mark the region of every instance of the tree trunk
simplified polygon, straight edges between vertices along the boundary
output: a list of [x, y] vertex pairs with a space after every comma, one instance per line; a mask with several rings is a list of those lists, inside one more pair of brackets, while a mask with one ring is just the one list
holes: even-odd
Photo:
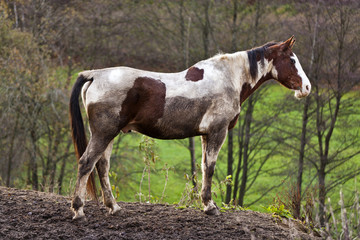
[[60, 172], [57, 183], [58, 189], [58, 194], [62, 194], [62, 185], [65, 174], [65, 171], [67, 159], [65, 156], [62, 160], [62, 163]]
[[[297, 187], [295, 207], [295, 211], [294, 218], [300, 219], [301, 202], [302, 196], [302, 180], [304, 160], [305, 153], [306, 139], [307, 125], [309, 116], [308, 114], [311, 98], [308, 96], [305, 100], [302, 119], [302, 129], [300, 143], [299, 160], [298, 167], [297, 182], [296, 187]], [[309, 77], [311, 80], [314, 76], [313, 71], [313, 67], [315, 59], [315, 50], [317, 38], [318, 28], [319, 10], [319, 6], [320, 1], [318, 1], [317, 6], [313, 36], [312, 41], [311, 57], [310, 61], [309, 70]]]
[[9, 145], [8, 160], [7, 172], [6, 185], [8, 187], [10, 187], [11, 180], [12, 162], [14, 156], [14, 152], [15, 138], [17, 132], [19, 119], [19, 115], [17, 112], [16, 116], [14, 130], [11, 137]]
[[[233, 129], [230, 129], [228, 133], [228, 151], [227, 172], [227, 176], [232, 176], [231, 179], [233, 179], [233, 168], [232, 170], [233, 164]], [[233, 13], [232, 32], [231, 30], [232, 36], [232, 43], [231, 47], [233, 52], [235, 52], [237, 47], [236, 41], [237, 25], [237, 0], [233, 0]], [[231, 184], [227, 184], [226, 189], [226, 196], [225, 203], [228, 204], [231, 200], [232, 189], [232, 185]]]
[[[180, 20], [180, 34], [181, 46], [183, 50], [183, 64], [184, 68], [188, 68], [189, 62], [189, 43], [190, 33], [191, 19], [189, 16], [188, 20], [188, 24], [187, 29], [185, 28], [184, 9], [184, 2], [183, 0], [179, 2], [180, 6], [180, 14], [179, 12]], [[188, 147], [190, 154], [191, 174], [191, 178], [194, 190], [197, 186], [196, 179], [196, 166], [195, 145], [195, 141], [194, 137], [190, 137], [189, 139], [189, 143]]]
[[[250, 133], [251, 125], [253, 117], [252, 117], [254, 109], [253, 99], [253, 95], [252, 95], [247, 99], [248, 103], [247, 110], [245, 116], [245, 131], [243, 151], [243, 159], [242, 176], [240, 188], [239, 193], [239, 205], [243, 207], [244, 201], [244, 196], [245, 198], [248, 176], [248, 168], [249, 152], [249, 148], [251, 136]], [[261, 2], [258, 0], [256, 2], [256, 12], [254, 25], [253, 40], [253, 45], [257, 44], [258, 37], [258, 33], [259, 21], [261, 14], [261, 5], [260, 7]]]
[[13, 7], [14, 12], [15, 24], [15, 28], [18, 28], [18, 15], [16, 2], [12, 3], [14, 4]]
[[193, 187], [195, 190], [197, 186], [196, 179], [196, 165], [195, 148], [195, 144], [194, 137], [190, 137], [189, 140], [189, 148], [191, 159], [191, 172], [192, 176], [191, 177], [193, 185]]
[[295, 209], [294, 218], [299, 219], [300, 219], [301, 202], [302, 190], [302, 180], [303, 170], [304, 160], [306, 141], [306, 135], [308, 119], [308, 110], [310, 103], [310, 97], [309, 97], [305, 100], [302, 119], [302, 129], [300, 143], [299, 161], [298, 166], [297, 182], [296, 186], [297, 188], [293, 201], [294, 201]]
[[64, 136], [61, 133], [61, 127], [62, 127], [61, 125], [56, 127], [59, 129], [57, 129], [53, 146], [51, 153], [51, 156], [48, 158], [52, 160], [50, 164], [50, 171], [49, 188], [49, 192], [53, 192], [55, 184], [56, 168], [58, 160], [56, 156], [58, 155], [58, 150], [62, 140]]
[[250, 137], [250, 131], [252, 119], [253, 109], [254, 109], [253, 104], [253, 95], [251, 95], [248, 99], [248, 105], [247, 110], [245, 116], [246, 121], [245, 122], [245, 136], [243, 154], [243, 160], [242, 175], [240, 188], [239, 193], [238, 204], [243, 207], [244, 201], [244, 197], [246, 193], [246, 189], [248, 174], [248, 161], [249, 157], [248, 153], [249, 149], [251, 135]]
[[36, 138], [34, 130], [32, 130], [31, 133], [31, 141], [32, 147], [30, 155], [30, 164], [29, 168], [31, 169], [31, 179], [32, 189], [34, 190], [38, 190], [38, 176], [37, 171], [36, 152]]
[[[233, 132], [231, 128], [228, 133], [228, 149], [227, 168], [227, 176], [232, 176], [233, 174], [232, 165], [233, 167]], [[228, 204], [231, 200], [232, 185], [231, 184], [227, 184], [226, 187], [226, 196], [225, 203]]]
[[233, 195], [234, 203], [237, 204], [238, 204], [238, 199], [237, 199], [239, 183], [239, 178], [241, 170], [242, 165], [243, 151], [244, 130], [245, 124], [245, 118], [244, 121], [242, 125], [239, 124], [238, 143], [239, 148], [238, 161], [237, 167], [234, 180], [233, 179], [234, 184]]
[[210, 28], [209, 11], [210, 6], [210, 2], [209, 0], [205, 0], [204, 8], [204, 12], [205, 20], [203, 27], [203, 41], [204, 55], [204, 59], [208, 58], [209, 56], [209, 37], [211, 29]]
[[[337, 85], [334, 93], [335, 99], [335, 106], [331, 107], [331, 101], [329, 101], [329, 108], [333, 111], [330, 111], [330, 122], [326, 136], [323, 131], [325, 138], [323, 144], [323, 148], [324, 150], [320, 156], [320, 166], [318, 174], [319, 176], [319, 211], [320, 223], [323, 228], [325, 225], [325, 211], [324, 207], [326, 195], [326, 191], [325, 178], [326, 174], [325, 169], [329, 163], [329, 154], [331, 139], [332, 138], [336, 123], [338, 119], [338, 115], [340, 108], [343, 91], [343, 81], [342, 74], [344, 42], [345, 40], [345, 29], [346, 15], [341, 7], [339, 8], [340, 18], [340, 34], [338, 38], [338, 44], [337, 69]], [[322, 135], [321, 140], [319, 144], [322, 144]], [[320, 124], [317, 129], [321, 128]], [[322, 119], [322, 123], [326, 120]]]
[[319, 191], [319, 196], [318, 194], [319, 200], [319, 214], [320, 224], [321, 226], [325, 226], [325, 204], [326, 192], [325, 179], [326, 173], [325, 175], [326, 158], [323, 156], [321, 160], [321, 163], [320, 168], [318, 173]]

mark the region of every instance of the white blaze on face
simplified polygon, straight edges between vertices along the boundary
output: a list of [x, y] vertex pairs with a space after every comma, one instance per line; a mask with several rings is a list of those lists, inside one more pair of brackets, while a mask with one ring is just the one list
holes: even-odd
[[295, 93], [295, 97], [300, 98], [308, 96], [311, 90], [311, 86], [310, 82], [303, 69], [296, 55], [293, 53], [292, 59], [295, 60], [295, 66], [298, 72], [298, 73], [302, 80], [302, 87], [300, 90], [296, 90]]

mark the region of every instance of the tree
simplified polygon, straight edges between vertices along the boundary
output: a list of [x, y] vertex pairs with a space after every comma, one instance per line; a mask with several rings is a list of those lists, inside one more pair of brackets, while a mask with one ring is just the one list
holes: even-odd
[[360, 169], [350, 169], [338, 179], [334, 182], [326, 185], [326, 175], [338, 168], [360, 153], [360, 151], [348, 151], [349, 147], [359, 146], [359, 133], [351, 134], [345, 137], [337, 136], [342, 138], [343, 142], [340, 146], [332, 144], [335, 140], [335, 130], [342, 114], [350, 116], [355, 113], [350, 110], [349, 100], [344, 98], [347, 93], [360, 81], [354, 77], [358, 73], [359, 65], [354, 63], [357, 55], [359, 54], [359, 45], [354, 43], [357, 37], [350, 33], [357, 28], [358, 12], [355, 8], [340, 1], [332, 6], [326, 6], [325, 11], [330, 20], [330, 33], [324, 41], [328, 40], [332, 42], [331, 47], [326, 49], [333, 58], [325, 57], [323, 59], [326, 73], [324, 75], [326, 86], [326, 91], [321, 90], [320, 86], [322, 79], [314, 83], [315, 95], [317, 141], [319, 149], [317, 162], [312, 162], [317, 167], [319, 187], [319, 200], [320, 206], [319, 210], [321, 226], [324, 226], [325, 222], [324, 206], [327, 193], [333, 185], [345, 182], [360, 173]]
[[[359, 52], [356, 35], [359, 29], [355, 23], [359, 17], [357, 10], [358, 4], [351, 1], [347, 3], [336, 1], [330, 4], [320, 1], [309, 3], [299, 3], [295, 5], [300, 13], [306, 9], [306, 14], [295, 21], [306, 27], [299, 30], [299, 36], [309, 36], [301, 39], [303, 46], [296, 45], [302, 50], [303, 63], [312, 83], [312, 95], [304, 101], [302, 120], [297, 131], [293, 122], [282, 122], [278, 132], [283, 136], [279, 138], [285, 148], [283, 154], [291, 159], [295, 153], [298, 157], [298, 164], [296, 184], [297, 191], [291, 200], [295, 202], [294, 217], [300, 217], [300, 207], [302, 195], [303, 171], [306, 166], [310, 173], [308, 174], [306, 184], [311, 185], [315, 178], [318, 183], [318, 190], [320, 225], [324, 226], [326, 220], [324, 208], [326, 198], [336, 186], [344, 184], [359, 173], [359, 168], [349, 166], [357, 163], [353, 160], [359, 153], [359, 132], [355, 130], [359, 120], [353, 117], [358, 114], [353, 105], [359, 101], [357, 94], [351, 94], [352, 88], [359, 83], [359, 79], [355, 77], [359, 70], [357, 56]], [[294, 27], [294, 22], [289, 21], [288, 26]]]
[[[307, 134], [308, 121], [310, 116], [309, 109], [311, 101], [311, 97], [305, 98], [302, 117], [302, 125], [300, 143], [299, 156], [298, 171], [296, 183], [296, 187], [297, 187], [294, 198], [294, 209], [295, 207], [294, 217], [300, 219], [301, 215], [300, 216], [302, 193], [302, 184], [304, 164], [305, 150], [306, 144], [308, 143]], [[315, 59], [315, 49], [317, 45], [318, 31], [319, 18], [320, 10], [320, 1], [318, 1], [315, 10], [315, 14], [313, 28], [311, 23], [306, 26], [309, 26], [313, 32], [312, 36], [310, 40], [312, 42], [311, 47], [311, 55], [308, 69], [308, 73], [309, 79], [313, 78], [314, 72], [313, 74], [314, 69], [313, 67]], [[309, 22], [312, 20], [311, 15], [307, 18]]]

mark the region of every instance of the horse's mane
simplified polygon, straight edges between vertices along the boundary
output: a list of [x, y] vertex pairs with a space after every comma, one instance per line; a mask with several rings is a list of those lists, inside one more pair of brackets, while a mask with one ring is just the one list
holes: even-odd
[[275, 42], [269, 42], [265, 44], [264, 45], [247, 50], [248, 60], [249, 60], [250, 72], [251, 77], [254, 79], [256, 78], [258, 70], [258, 66], [257, 62], [260, 61], [263, 66], [264, 62], [264, 59], [267, 48], [276, 44], [278, 44]]

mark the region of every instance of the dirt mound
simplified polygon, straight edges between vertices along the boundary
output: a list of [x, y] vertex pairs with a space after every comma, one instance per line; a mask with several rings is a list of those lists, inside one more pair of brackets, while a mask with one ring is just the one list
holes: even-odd
[[316, 239], [312, 234], [307, 233], [307, 229], [295, 221], [279, 220], [269, 215], [250, 211], [237, 211], [223, 213], [219, 216], [208, 216], [196, 209], [177, 209], [176, 207], [158, 204], [145, 204], [120, 202], [121, 211], [114, 216], [109, 215], [102, 204], [98, 205], [93, 202], [87, 202], [85, 209], [86, 219], [73, 221], [70, 206], [70, 199], [59, 195], [26, 190], [22, 190], [0, 187], [0, 239]]

